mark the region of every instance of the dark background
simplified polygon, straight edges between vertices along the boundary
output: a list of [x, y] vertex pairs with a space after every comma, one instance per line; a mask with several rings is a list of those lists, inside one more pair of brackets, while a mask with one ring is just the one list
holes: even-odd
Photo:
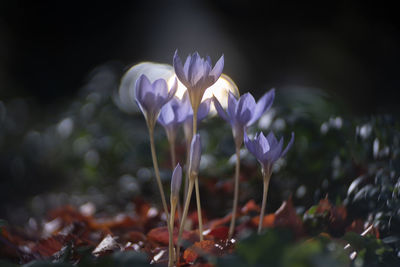
[[261, 3], [249, 1], [214, 0], [204, 1], [182, 1], [143, 1], [139, 2], [97, 1], [1, 1], [0, 6], [0, 98], [4, 101], [17, 97], [30, 97], [46, 110], [59, 103], [67, 102], [75, 96], [89, 74], [96, 66], [110, 62], [119, 66], [121, 72], [130, 65], [145, 60], [157, 61], [171, 64], [174, 51], [178, 48], [182, 57], [196, 50], [202, 55], [209, 54], [215, 62], [223, 52], [226, 60], [225, 72], [236, 81], [241, 91], [251, 91], [258, 94], [272, 87], [283, 89], [292, 86], [322, 89], [337, 97], [355, 113], [367, 114], [398, 111], [396, 93], [399, 84], [398, 65], [400, 61], [398, 10], [380, 1], [365, 1], [361, 4], [347, 1], [290, 4], [280, 1], [265, 1]]

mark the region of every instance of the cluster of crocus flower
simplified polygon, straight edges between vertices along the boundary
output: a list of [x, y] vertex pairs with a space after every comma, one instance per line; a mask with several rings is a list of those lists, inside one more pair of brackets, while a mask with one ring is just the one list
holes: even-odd
[[240, 157], [240, 151], [243, 141], [243, 137], [245, 130], [260, 118], [262, 114], [270, 108], [273, 102], [275, 95], [275, 90], [272, 89], [263, 95], [260, 100], [256, 103], [254, 98], [249, 92], [243, 95], [237, 100], [233, 94], [229, 92], [227, 112], [226, 113], [217, 99], [218, 98], [213, 97], [213, 102], [220, 117], [230, 123], [235, 143], [236, 155], [236, 163], [234, 183], [234, 195], [232, 217], [229, 232], [229, 238], [231, 238], [234, 232], [236, 213], [238, 200], [239, 188]]
[[[198, 178], [201, 155], [201, 139], [197, 131], [197, 123], [208, 115], [211, 102], [213, 102], [219, 116], [231, 124], [236, 150], [235, 188], [234, 192], [232, 218], [229, 231], [229, 237], [233, 237], [235, 225], [235, 217], [238, 200], [240, 161], [240, 149], [244, 141], [246, 147], [260, 162], [264, 180], [264, 192], [260, 217], [259, 232], [261, 231], [262, 221], [265, 209], [269, 181], [272, 173], [272, 166], [279, 158], [284, 156], [293, 144], [294, 134], [286, 148], [283, 151], [283, 138], [278, 142], [272, 131], [266, 138], [262, 133], [257, 134], [254, 140], [250, 140], [247, 135], [247, 129], [259, 119], [272, 105], [275, 95], [275, 89], [266, 92], [257, 103], [250, 93], [243, 94], [238, 100], [233, 94], [229, 92], [227, 110], [225, 111], [217, 98], [202, 100], [205, 91], [217, 81], [222, 73], [224, 65], [224, 59], [222, 55], [213, 68], [210, 57], [202, 58], [197, 52], [188, 56], [184, 64], [176, 52], [173, 59], [173, 63], [176, 76], [185, 86], [187, 90], [181, 99], [174, 96], [177, 89], [177, 83], [176, 79], [169, 90], [165, 79], [158, 79], [152, 82], [144, 75], [138, 78], [135, 85], [135, 100], [144, 115], [149, 131], [152, 158], [156, 179], [160, 193], [164, 211], [167, 219], [167, 226], [170, 238], [169, 247], [169, 266], [173, 266], [179, 258], [180, 242], [188, 211], [193, 190], [195, 188], [198, 215], [199, 235], [201, 241], [203, 237], [201, 209]], [[157, 120], [164, 128], [170, 145], [171, 155], [171, 167], [174, 168], [171, 181], [171, 190], [170, 201], [171, 213], [169, 213], [160, 177], [154, 141], [154, 130]], [[181, 186], [182, 170], [180, 163], [176, 164], [175, 145], [178, 128], [182, 125], [184, 130], [187, 150], [186, 171], [183, 214], [180, 219], [176, 254], [173, 247], [174, 214], [177, 208], [179, 209], [179, 190]]]
[[201, 58], [197, 52], [187, 58], [184, 67], [176, 52], [173, 60], [175, 72], [179, 80], [187, 87], [187, 91], [182, 100], [174, 97], [177, 87], [176, 80], [170, 90], [168, 90], [167, 83], [164, 79], [158, 79], [152, 83], [145, 75], [140, 76], [135, 85], [135, 100], [144, 115], [149, 130], [152, 158], [157, 182], [162, 200], [164, 211], [167, 217], [167, 226], [170, 237], [169, 252], [169, 266], [173, 265], [175, 261], [172, 244], [174, 215], [176, 206], [179, 202], [179, 191], [181, 176], [181, 166], [178, 164], [173, 173], [171, 189], [171, 217], [169, 214], [164, 192], [161, 182], [155, 149], [154, 138], [154, 128], [157, 120], [164, 127], [170, 144], [171, 152], [171, 165], [175, 166], [176, 162], [175, 151], [175, 142], [177, 129], [180, 124], [184, 124], [185, 134], [188, 145], [191, 140], [191, 146], [187, 145], [187, 185], [186, 198], [183, 215], [181, 219], [178, 238], [178, 256], [183, 227], [187, 214], [194, 184], [196, 189], [196, 198], [199, 217], [199, 233], [201, 241], [202, 239], [202, 233], [201, 210], [198, 179], [198, 171], [200, 163], [201, 153], [201, 145], [200, 136], [197, 132], [197, 125], [198, 121], [206, 117], [209, 111], [211, 98], [201, 103], [202, 98], [206, 89], [215, 83], [221, 75], [224, 63], [223, 55], [213, 68], [209, 56], [205, 59]]

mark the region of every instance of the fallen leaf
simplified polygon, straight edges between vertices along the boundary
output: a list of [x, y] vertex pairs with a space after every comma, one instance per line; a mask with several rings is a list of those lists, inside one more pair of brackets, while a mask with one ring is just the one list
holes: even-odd
[[[275, 220], [275, 214], [268, 214], [264, 216], [262, 223], [262, 227], [265, 228], [269, 228], [274, 226]], [[260, 216], [256, 216], [251, 219], [251, 225], [254, 227], [258, 227], [259, 224], [259, 220]]]
[[40, 255], [40, 258], [47, 258], [51, 256], [60, 250], [61, 250], [68, 240], [67, 236], [61, 235], [56, 235], [45, 239], [39, 240], [35, 246], [32, 250], [33, 253], [36, 253]]
[[121, 249], [119, 245], [115, 240], [115, 238], [110, 235], [107, 235], [98, 245], [93, 251], [92, 254], [97, 257], [100, 256], [107, 254], [115, 250], [119, 250]]
[[191, 246], [184, 251], [184, 255], [183, 256], [184, 260], [188, 263], [194, 263], [198, 257], [204, 254], [217, 254], [215, 253], [219, 251], [218, 250], [215, 246], [215, 242], [211, 240], [202, 240], [204, 241], [196, 242]]
[[207, 236], [212, 236], [214, 239], [219, 240], [224, 240], [228, 238], [228, 236], [229, 228], [225, 226], [221, 226], [223, 227], [218, 227], [210, 230], [207, 234]]

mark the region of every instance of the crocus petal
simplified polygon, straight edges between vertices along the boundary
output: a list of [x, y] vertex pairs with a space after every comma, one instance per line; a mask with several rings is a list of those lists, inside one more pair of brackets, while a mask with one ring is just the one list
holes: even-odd
[[212, 61], [210, 57], [210, 56], [207, 55], [206, 58], [206, 62], [210, 67], [211, 69], [212, 65]]
[[283, 152], [282, 151], [281, 157], [284, 157], [288, 151], [292, 146], [294, 141], [294, 132], [292, 132], [291, 135], [291, 139]]
[[249, 151], [251, 153], [256, 157], [255, 144], [255, 142], [249, 139], [248, 135], [247, 134], [245, 130], [244, 135], [244, 142], [246, 147]]
[[[180, 57], [178, 56], [178, 52], [176, 49], [173, 59], [173, 65], [175, 72], [176, 75], [181, 82], [186, 86], [188, 83], [188, 81], [187, 72], [184, 71], [184, 66], [183, 68], [182, 63]], [[186, 67], [186, 64], [185, 65]]]
[[270, 146], [275, 147], [278, 143], [278, 142], [273, 132], [271, 130], [267, 136], [267, 139], [270, 145]]
[[222, 73], [224, 66], [224, 55], [222, 55], [218, 61], [216, 63], [214, 67], [210, 73], [211, 77], [212, 75], [214, 79], [214, 82], [218, 80], [218, 79]]
[[199, 79], [200, 79], [203, 74], [201, 59], [198, 53], [196, 51], [192, 56], [189, 64], [188, 73], [188, 80], [192, 87]]
[[208, 114], [210, 109], [211, 98], [209, 98], [201, 102], [201, 104], [199, 106], [198, 112], [197, 116], [199, 122], [200, 121], [207, 117]]
[[188, 76], [189, 68], [191, 60], [191, 56], [190, 54], [187, 58], [183, 67], [184, 73], [187, 81], [189, 80]]
[[181, 100], [180, 106], [178, 114], [178, 121], [185, 121], [188, 117], [192, 117], [193, 116], [193, 112], [189, 97], [187, 90], [183, 95], [182, 99]]
[[261, 132], [255, 140], [257, 141], [257, 145], [255, 147], [256, 152], [258, 160], [262, 160], [264, 155], [268, 152], [270, 151], [270, 146], [268, 141], [262, 132]]
[[175, 77], [174, 82], [171, 87], [168, 93], [168, 97], [167, 101], [168, 101], [173, 97], [174, 97], [177, 90], [178, 86], [176, 78]]
[[271, 89], [261, 97], [259, 101], [257, 103], [253, 113], [252, 118], [247, 124], [247, 126], [250, 126], [251, 125], [259, 119], [265, 111], [269, 110], [274, 100], [275, 96], [275, 89]]
[[143, 113], [147, 113], [147, 116], [155, 115], [155, 113], [157, 113], [159, 111], [160, 107], [156, 102], [157, 102], [155, 95], [150, 92], [147, 92], [144, 96], [140, 103], [141, 108], [143, 108]]
[[135, 95], [136, 101], [141, 102], [144, 97], [146, 92], [151, 91], [151, 83], [147, 77], [146, 75], [141, 75], [136, 82], [135, 87]]
[[161, 109], [160, 116], [159, 115], [159, 120], [163, 126], [168, 125], [174, 122], [175, 116], [173, 109], [170, 103], [166, 103]]
[[247, 123], [252, 117], [253, 111], [256, 107], [256, 103], [253, 96], [251, 94], [247, 93], [243, 95], [242, 95], [239, 100], [237, 104], [235, 112], [236, 116], [236, 121], [240, 123], [244, 127]]
[[230, 122], [230, 120], [228, 116], [222, 106], [219, 102], [217, 98], [214, 95], [213, 98], [213, 102], [216, 110], [219, 116], [223, 119], [228, 122]]
[[233, 93], [229, 92], [228, 97], [228, 103], [227, 112], [230, 119], [231, 123], [232, 124], [235, 117], [235, 112], [237, 104], [237, 100]]
[[161, 96], [161, 97], [166, 99], [168, 94], [168, 86], [165, 80], [163, 79], [158, 79], [154, 81], [152, 85], [153, 89], [153, 91], [156, 95]]
[[275, 162], [280, 158], [283, 146], [283, 138], [281, 138], [279, 142], [275, 146], [271, 146], [271, 150], [266, 154], [265, 155], [263, 160], [264, 162], [268, 162], [271, 165]]
[[175, 168], [172, 175], [171, 182], [171, 195], [175, 197], [179, 195], [179, 191], [181, 186], [182, 176], [182, 169], [179, 163], [178, 163]]
[[201, 135], [197, 134], [193, 137], [191, 144], [190, 156], [190, 160], [189, 169], [191, 173], [198, 174], [200, 164], [201, 154], [201, 143], [200, 136]]

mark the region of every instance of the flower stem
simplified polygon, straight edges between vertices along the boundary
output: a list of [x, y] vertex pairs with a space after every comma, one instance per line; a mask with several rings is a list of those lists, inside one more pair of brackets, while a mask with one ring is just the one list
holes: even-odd
[[190, 157], [190, 152], [191, 142], [191, 138], [189, 139], [187, 139], [186, 150], [186, 169], [184, 185], [184, 199], [182, 200], [185, 200], [187, 196], [188, 191], [189, 179], [189, 175]]
[[262, 229], [262, 227], [265, 211], [267, 197], [269, 184], [270, 179], [271, 175], [269, 172], [270, 171], [264, 171], [263, 169], [263, 195], [262, 204], [259, 221], [258, 230], [258, 234], [260, 234]]
[[235, 227], [236, 214], [237, 210], [238, 201], [239, 189], [239, 182], [240, 162], [240, 146], [236, 146], [236, 165], [235, 169], [234, 186], [234, 194], [233, 205], [232, 216], [229, 231], [228, 239], [231, 239], [233, 235]]
[[178, 199], [175, 195], [175, 197], [171, 196], [170, 204], [171, 206], [171, 213], [169, 225], [170, 225], [169, 241], [169, 260], [168, 265], [169, 267], [173, 267], [174, 265], [175, 259], [173, 242], [173, 238], [174, 222], [175, 213], [176, 205], [178, 201]]
[[179, 265], [180, 253], [180, 245], [181, 237], [183, 232], [186, 219], [189, 207], [194, 184], [194, 180], [193, 178], [189, 178], [188, 192], [186, 197], [183, 214], [182, 216], [182, 220], [181, 220], [178, 234], [177, 247], [177, 251], [176, 255], [177, 259], [177, 266]]
[[156, 155], [154, 139], [154, 129], [153, 127], [149, 127], [150, 142], [151, 148], [152, 159], [156, 177], [156, 179], [159, 189], [162, 201], [164, 211], [167, 217], [167, 221], [168, 231], [170, 231], [169, 222], [169, 216], [168, 209], [162, 184], [161, 181], [159, 170], [158, 163]]
[[193, 112], [193, 132], [192, 136], [195, 136], [197, 133], [197, 119], [198, 109], [194, 109]]
[[[203, 229], [202, 224], [201, 208], [200, 197], [198, 181], [198, 177], [195, 178], [196, 197], [197, 206], [198, 218], [199, 233], [200, 241], [204, 240], [203, 239], [202, 230]], [[198, 107], [193, 109], [193, 135], [194, 137], [197, 133], [197, 121]]]
[[200, 241], [203, 241], [203, 232], [202, 217], [201, 208], [200, 195], [199, 190], [198, 177], [196, 177], [195, 180], [196, 199], [197, 205], [198, 221], [199, 233], [199, 237]]
[[175, 168], [176, 164], [176, 158], [175, 143], [175, 139], [174, 141], [171, 137], [172, 140], [169, 141], [170, 145], [170, 150], [171, 162], [171, 166], [172, 170]]

